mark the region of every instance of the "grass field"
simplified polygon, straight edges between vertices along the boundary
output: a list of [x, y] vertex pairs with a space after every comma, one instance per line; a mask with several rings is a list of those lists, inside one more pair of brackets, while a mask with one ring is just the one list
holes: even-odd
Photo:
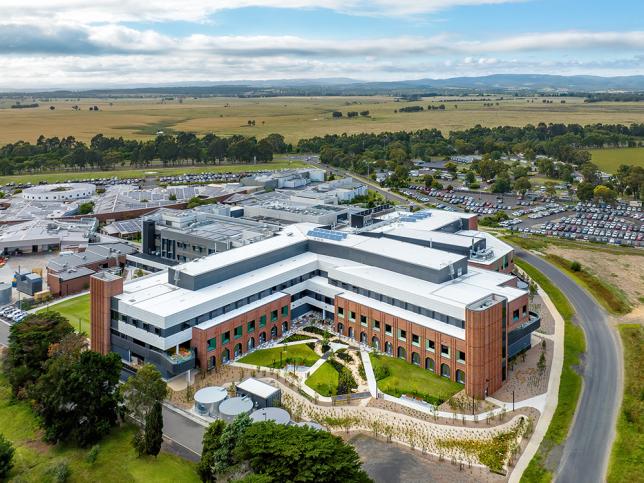
[[585, 350], [585, 341], [583, 330], [571, 321], [575, 311], [565, 295], [540, 272], [531, 265], [524, 261], [515, 259], [515, 263], [531, 277], [548, 295], [565, 322], [564, 337], [564, 358], [558, 397], [558, 404], [550, 424], [539, 448], [522, 477], [521, 482], [540, 482], [551, 481], [552, 475], [545, 463], [549, 454], [555, 446], [560, 445], [566, 438], [576, 410], [577, 404], [581, 391], [582, 379], [575, 369], [580, 362], [580, 358]]
[[617, 436], [613, 447], [607, 479], [609, 483], [614, 483], [643, 481], [642, 472], [644, 465], [644, 396], [644, 379], [642, 351], [644, 347], [644, 328], [638, 324], [623, 324], [619, 326], [624, 352], [624, 397], [617, 425]]
[[124, 482], [199, 482], [194, 464], [173, 455], [163, 452], [156, 458], [152, 457], [137, 458], [131, 444], [135, 429], [130, 426], [116, 428], [100, 442], [100, 450], [96, 460], [92, 465], [85, 460], [89, 450], [60, 445], [52, 446], [41, 442], [41, 436], [35, 416], [26, 402], [12, 402], [10, 389], [4, 376], [0, 371], [0, 432], [11, 441], [16, 449], [14, 460], [15, 465], [9, 476], [10, 480], [25, 482], [39, 482], [55, 481], [48, 473], [55, 464], [66, 460], [71, 471], [69, 482], [81, 482], [94, 481], [119, 483]]
[[436, 405], [437, 400], [444, 401], [463, 389], [463, 385], [449, 380], [429, 371], [400, 359], [382, 355], [371, 354], [370, 356], [376, 378], [383, 370], [388, 371], [388, 376], [378, 379], [377, 384], [378, 388], [385, 393], [398, 397], [405, 394], [418, 396]]
[[581, 270], [576, 272], [571, 269], [571, 261], [556, 255], [549, 254], [546, 257], [549, 261], [561, 269], [572, 278], [580, 285], [587, 289], [594, 297], [608, 311], [613, 314], [622, 315], [631, 311], [630, 305], [625, 295], [621, 290], [589, 272], [582, 266]]
[[[526, 98], [508, 98], [496, 101], [499, 106], [483, 107], [489, 99], [464, 100], [449, 97], [444, 111], [426, 109], [429, 104], [441, 104], [444, 98], [428, 98], [414, 103], [400, 103], [387, 96], [329, 97], [227, 98], [205, 98], [176, 100], [162, 103], [160, 98], [130, 99], [84, 99], [57, 100], [51, 103], [39, 101], [40, 107], [32, 109], [8, 109], [14, 100], [5, 98], [0, 105], [0, 144], [22, 140], [34, 142], [39, 135], [62, 137], [72, 135], [86, 142], [99, 132], [109, 136], [144, 139], [153, 137], [159, 129], [165, 132], [190, 131], [200, 134], [211, 132], [221, 135], [243, 134], [261, 137], [274, 132], [282, 133], [290, 143], [301, 138], [336, 133], [376, 132], [438, 128], [446, 135], [452, 130], [459, 130], [480, 124], [489, 127], [503, 125], [523, 126], [528, 123], [544, 122], [589, 124], [599, 122], [610, 124], [644, 122], [644, 106], [640, 103], [584, 103], [582, 98], [567, 98], [564, 105], [555, 97], [553, 104], [544, 104], [540, 97], [530, 104]], [[401, 106], [422, 105], [426, 111], [415, 113], [395, 113]], [[346, 113], [350, 111], [370, 111], [370, 117], [347, 118]], [[337, 109], [346, 115], [340, 119], [332, 119], [331, 112]], [[99, 105], [100, 111], [88, 111], [91, 105]], [[72, 110], [73, 105], [80, 105], [81, 111]], [[255, 120], [255, 126], [248, 126], [248, 120]], [[29, 99], [20, 99], [25, 104]]]
[[274, 162], [253, 165], [245, 164], [206, 166], [190, 166], [165, 168], [156, 166], [142, 169], [128, 169], [104, 171], [66, 172], [34, 174], [24, 175], [0, 176], [0, 184], [5, 184], [10, 182], [23, 183], [27, 181], [34, 183], [45, 181], [52, 183], [95, 178], [109, 178], [113, 177], [128, 178], [144, 178], [146, 173], [151, 172], [158, 173], [158, 176], [170, 176], [186, 174], [213, 173], [234, 173], [261, 170], [273, 170], [305, 167], [306, 163], [298, 161], [290, 161], [281, 159]]
[[306, 381], [306, 385], [314, 390], [321, 395], [328, 397], [336, 395], [339, 378], [339, 373], [332, 365], [325, 361]]
[[81, 296], [72, 298], [64, 301], [57, 304], [46, 307], [38, 311], [38, 313], [49, 311], [55, 311], [66, 317], [75, 330], [84, 332], [90, 337], [90, 302], [89, 293]]
[[247, 355], [239, 360], [239, 362], [259, 366], [277, 368], [282, 368], [292, 363], [309, 367], [313, 365], [320, 357], [311, 349], [305, 344], [298, 344], [296, 345], [285, 346], [259, 350]]
[[610, 173], [616, 172], [619, 166], [623, 164], [628, 165], [635, 165], [644, 167], [644, 148], [607, 148], [605, 149], [598, 149], [590, 150], [592, 157], [592, 162], [598, 166], [603, 171]]

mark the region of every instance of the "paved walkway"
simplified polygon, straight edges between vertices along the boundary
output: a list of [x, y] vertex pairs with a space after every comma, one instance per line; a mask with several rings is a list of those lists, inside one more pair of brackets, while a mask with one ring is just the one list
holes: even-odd
[[361, 349], [360, 354], [364, 367], [368, 385], [369, 391], [373, 397], [377, 397], [377, 384], [368, 351], [362, 350]]
[[523, 473], [531, 460], [536, 453], [544, 437], [552, 419], [558, 403], [558, 396], [561, 373], [563, 367], [564, 347], [564, 321], [547, 294], [539, 287], [539, 294], [555, 320], [554, 351], [551, 366], [547, 393], [522, 402], [534, 401], [535, 399], [544, 398], [537, 403], [542, 404], [541, 415], [535, 427], [534, 432], [524, 451], [515, 465], [509, 479], [509, 483], [514, 483], [519, 482]]

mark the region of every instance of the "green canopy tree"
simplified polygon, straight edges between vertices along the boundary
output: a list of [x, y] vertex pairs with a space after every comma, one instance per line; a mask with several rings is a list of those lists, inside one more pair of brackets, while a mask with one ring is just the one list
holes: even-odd
[[49, 349], [52, 344], [60, 342], [67, 335], [73, 333], [73, 328], [65, 318], [57, 312], [47, 312], [28, 316], [21, 323], [13, 325], [10, 330], [8, 352], [4, 362], [4, 369], [15, 396], [24, 396], [26, 390], [37, 381], [44, 371], [44, 365], [49, 356]]
[[161, 403], [158, 399], [154, 403], [146, 418], [145, 429], [145, 450], [147, 454], [152, 455], [156, 457], [160, 452], [163, 440], [163, 424], [162, 407]]
[[147, 362], [139, 369], [135, 375], [131, 377], [119, 388], [126, 407], [137, 421], [141, 422], [145, 421], [148, 413], [157, 401], [162, 401], [168, 396], [168, 391], [167, 384], [163, 380], [161, 374], [155, 366]]
[[201, 459], [197, 466], [197, 471], [202, 481], [207, 483], [214, 481], [213, 469], [215, 452], [221, 447], [220, 438], [227, 424], [222, 420], [216, 420], [209, 425], [203, 437]]
[[362, 468], [359, 456], [353, 447], [345, 443], [338, 437], [326, 432], [304, 427], [279, 425], [271, 421], [256, 423], [247, 428], [236, 451], [238, 460], [247, 460], [255, 473], [268, 476], [274, 481], [307, 481], [321, 483], [340, 481], [350, 483], [371, 482], [370, 478]]
[[4, 435], [0, 434], [0, 480], [4, 480], [8, 475], [10, 471], [13, 466], [13, 458], [15, 451], [15, 449], [10, 441], [4, 437]]

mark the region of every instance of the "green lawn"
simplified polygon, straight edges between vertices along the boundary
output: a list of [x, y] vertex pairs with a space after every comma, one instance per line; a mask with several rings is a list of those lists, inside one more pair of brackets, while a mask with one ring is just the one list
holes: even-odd
[[90, 333], [90, 300], [89, 293], [81, 296], [69, 299], [54, 305], [50, 305], [38, 311], [38, 313], [49, 311], [54, 311], [58, 312], [69, 320], [70, 324], [74, 327], [76, 331], [80, 331], [85, 332], [89, 337]]
[[0, 432], [14, 444], [16, 451], [14, 458], [15, 465], [10, 474], [10, 480], [30, 482], [53, 481], [47, 473], [52, 466], [62, 461], [67, 461], [71, 471], [70, 482], [85, 482], [90, 481], [119, 483], [124, 482], [199, 482], [194, 464], [176, 456], [163, 452], [156, 458], [150, 457], [137, 458], [131, 444], [135, 428], [126, 425], [115, 429], [100, 442], [100, 451], [94, 464], [87, 463], [85, 459], [89, 450], [60, 445], [52, 446], [42, 442], [35, 416], [26, 402], [12, 402], [10, 389], [4, 376], [0, 371]]
[[370, 356], [372, 365], [377, 378], [380, 372], [390, 374], [377, 380], [378, 389], [397, 398], [404, 394], [418, 396], [433, 404], [439, 404], [463, 389], [464, 386], [434, 373], [400, 359], [383, 355], [378, 355], [371, 353]]
[[592, 158], [592, 162], [598, 166], [600, 170], [610, 173], [615, 173], [620, 165], [634, 165], [644, 167], [644, 148], [606, 148], [604, 149], [594, 149], [590, 150]]
[[339, 379], [339, 373], [332, 365], [325, 361], [306, 381], [306, 385], [314, 390], [321, 395], [328, 397], [336, 395]]
[[642, 351], [644, 347], [644, 328], [637, 324], [621, 324], [619, 328], [624, 350], [624, 396], [620, 413], [618, 417], [617, 434], [612, 452], [608, 474], [608, 483], [614, 483], [642, 481], [642, 469], [644, 465], [644, 377], [642, 367]]
[[10, 182], [23, 183], [27, 181], [34, 183], [45, 181], [52, 183], [93, 178], [109, 178], [113, 177], [128, 178], [143, 178], [146, 172], [157, 172], [159, 176], [169, 176], [196, 173], [239, 172], [261, 170], [272, 170], [304, 167], [308, 165], [304, 162], [280, 160], [272, 162], [253, 165], [245, 164], [207, 166], [203, 165], [165, 168], [160, 166], [152, 166], [147, 168], [100, 171], [66, 172], [40, 173], [25, 175], [0, 176], [0, 183], [5, 184]]
[[530, 462], [522, 477], [521, 482], [543, 482], [552, 480], [552, 475], [544, 465], [549, 453], [556, 445], [560, 445], [566, 438], [576, 410], [577, 404], [581, 390], [582, 380], [581, 376], [576, 372], [575, 367], [579, 365], [581, 356], [585, 350], [585, 341], [583, 330], [572, 322], [572, 318], [575, 312], [565, 295], [538, 270], [527, 262], [515, 258], [515, 264], [524, 271], [546, 292], [565, 321], [564, 338], [564, 358], [558, 397], [558, 404], [550, 424], [538, 451]]
[[282, 347], [277, 347], [266, 349], [258, 350], [240, 359], [239, 362], [257, 366], [277, 368], [283, 368], [289, 363], [295, 363], [296, 365], [311, 366], [320, 358], [316, 353], [305, 344], [299, 344]]

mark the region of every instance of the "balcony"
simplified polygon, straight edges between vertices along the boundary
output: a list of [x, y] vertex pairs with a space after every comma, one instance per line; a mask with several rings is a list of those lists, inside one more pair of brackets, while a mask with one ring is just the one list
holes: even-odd
[[518, 326], [508, 334], [508, 342], [509, 346], [508, 355], [510, 359], [522, 351], [530, 347], [530, 337], [532, 333], [540, 327], [540, 322], [541, 320], [539, 315], [533, 312], [529, 312], [529, 320]]

